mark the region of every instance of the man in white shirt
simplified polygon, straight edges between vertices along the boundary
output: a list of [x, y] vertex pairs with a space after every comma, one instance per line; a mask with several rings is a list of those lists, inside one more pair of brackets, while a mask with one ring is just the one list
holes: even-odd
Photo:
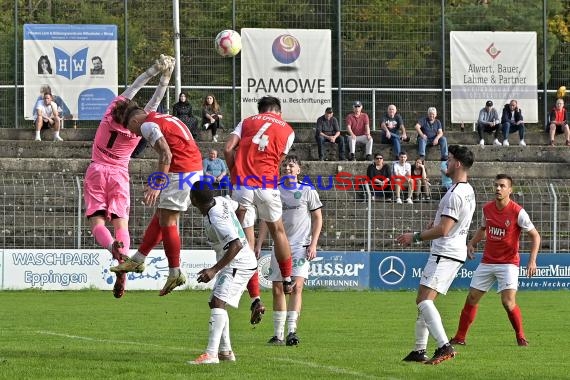
[[[430, 255], [428, 261], [423, 269], [416, 300], [418, 311], [415, 332], [415, 348], [402, 360], [410, 362], [420, 362], [428, 364], [437, 364], [454, 357], [456, 353], [449, 341], [444, 329], [440, 314], [434, 303], [439, 293], [445, 295], [460, 268], [467, 259], [467, 238], [476, 204], [475, 195], [472, 187], [467, 181], [467, 174], [474, 161], [474, 154], [466, 146], [452, 145], [449, 149], [447, 174], [452, 179], [453, 185], [440, 202], [434, 221], [430, 224], [430, 228], [420, 232], [404, 233], [396, 239], [399, 244], [406, 246], [425, 240], [431, 241]], [[434, 338], [438, 347], [430, 360], [426, 354], [427, 343], [430, 335]]]
[[405, 151], [401, 151], [398, 156], [399, 160], [394, 163], [392, 172], [393, 178], [392, 182], [395, 189], [396, 203], [401, 204], [403, 203], [400, 197], [400, 193], [404, 184], [408, 185], [407, 186], [408, 194], [406, 201], [409, 204], [413, 204], [412, 196], [413, 192], [413, 181], [411, 177], [411, 165], [407, 162], [407, 155]]
[[40, 134], [41, 130], [44, 126], [49, 127], [53, 127], [55, 132], [54, 137], [54, 141], [64, 141], [59, 135], [60, 123], [60, 118], [58, 113], [57, 106], [53, 99], [52, 95], [49, 93], [45, 93], [43, 97], [43, 102], [39, 103], [36, 108], [36, 113], [35, 117], [34, 122], [36, 129], [35, 141], [41, 141], [41, 137]]

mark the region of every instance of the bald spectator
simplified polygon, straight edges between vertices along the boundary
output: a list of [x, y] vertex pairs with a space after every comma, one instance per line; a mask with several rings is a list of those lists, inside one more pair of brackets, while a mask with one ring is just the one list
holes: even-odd
[[435, 107], [429, 107], [427, 111], [427, 116], [420, 119], [415, 126], [416, 131], [418, 134], [418, 153], [421, 159], [424, 160], [426, 153], [426, 148], [429, 146], [438, 146], [439, 144], [441, 160], [447, 159], [448, 151], [447, 141], [445, 136], [443, 136], [443, 128], [441, 123], [437, 118], [437, 111]]
[[382, 143], [386, 144], [391, 143], [393, 154], [397, 160], [401, 149], [401, 141], [408, 141], [404, 125], [403, 119], [397, 111], [396, 105], [389, 105], [386, 112], [382, 118], [381, 123], [381, 129], [383, 130]]

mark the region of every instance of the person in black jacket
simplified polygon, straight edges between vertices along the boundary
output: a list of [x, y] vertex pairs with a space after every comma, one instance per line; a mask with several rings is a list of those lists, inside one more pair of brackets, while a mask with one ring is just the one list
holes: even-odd
[[518, 104], [516, 100], [511, 100], [509, 104], [505, 104], [504, 108], [503, 108], [501, 120], [503, 137], [503, 146], [509, 146], [508, 138], [510, 133], [513, 133], [518, 131], [520, 140], [519, 145], [525, 148], [526, 144], [524, 140], [525, 128], [521, 109], [518, 108]]
[[187, 95], [185, 92], [181, 92], [179, 96], [179, 101], [174, 104], [172, 114], [183, 122], [189, 129], [195, 140], [197, 133], [197, 128], [198, 120], [193, 116], [192, 112], [192, 108], [191, 104], [187, 101]]
[[390, 180], [392, 173], [390, 165], [384, 163], [384, 158], [382, 154], [376, 153], [374, 156], [374, 163], [370, 164], [367, 169], [367, 176], [370, 182], [371, 189], [373, 200], [378, 199], [382, 195], [386, 201], [392, 201], [392, 192], [390, 188]]

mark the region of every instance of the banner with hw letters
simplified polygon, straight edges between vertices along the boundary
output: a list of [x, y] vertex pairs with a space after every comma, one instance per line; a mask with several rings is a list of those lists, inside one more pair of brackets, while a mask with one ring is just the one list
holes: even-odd
[[242, 119], [257, 114], [257, 102], [262, 96], [270, 95], [279, 98], [282, 103], [282, 118], [288, 122], [316, 122], [317, 118], [324, 114], [325, 108], [332, 106], [331, 89], [331, 30], [321, 29], [316, 30], [302, 29], [267, 29], [245, 28], [241, 30], [242, 41], [241, 62], [241, 111]]
[[23, 36], [24, 90], [24, 118], [34, 119], [37, 102], [42, 101], [42, 88], [49, 86], [60, 114], [64, 119], [85, 120], [100, 120], [104, 114], [107, 107], [117, 94], [118, 72], [117, 49], [117, 25], [68, 25], [46, 24], [25, 24]]
[[450, 32], [451, 109], [451, 123], [469, 123], [477, 121], [480, 110], [485, 107], [486, 101], [491, 100], [500, 117], [505, 104], [509, 103], [512, 99], [517, 100], [518, 106], [522, 111], [524, 120], [528, 123], [538, 123], [537, 76], [537, 44], [535, 32], [465, 32]]

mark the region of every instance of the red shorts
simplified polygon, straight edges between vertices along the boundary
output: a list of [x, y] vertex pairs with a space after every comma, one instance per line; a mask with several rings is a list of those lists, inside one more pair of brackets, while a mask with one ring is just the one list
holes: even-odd
[[86, 172], [84, 182], [84, 189], [85, 213], [87, 217], [91, 216], [98, 211], [105, 211], [106, 218], [110, 221], [111, 213], [128, 220], [130, 208], [130, 187], [128, 170], [120, 168], [91, 162]]

